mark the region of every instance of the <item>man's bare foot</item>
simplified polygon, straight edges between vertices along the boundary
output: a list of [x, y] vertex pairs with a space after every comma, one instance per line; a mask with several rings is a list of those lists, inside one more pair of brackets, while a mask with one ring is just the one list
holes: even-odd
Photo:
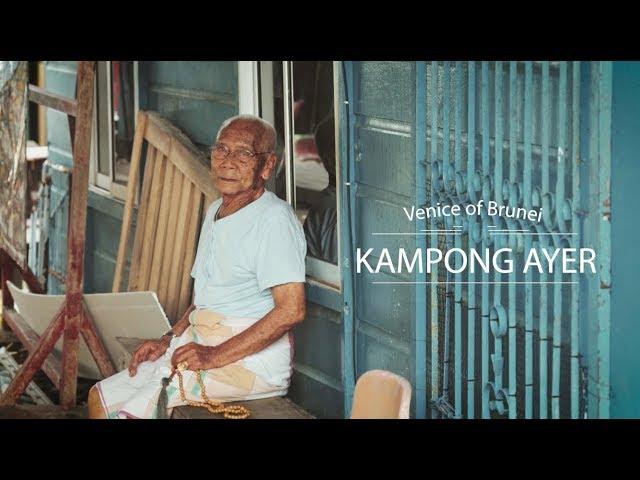
[[88, 396], [88, 402], [87, 402], [89, 417], [91, 419], [106, 419], [107, 415], [102, 404], [98, 390], [95, 384], [90, 390]]

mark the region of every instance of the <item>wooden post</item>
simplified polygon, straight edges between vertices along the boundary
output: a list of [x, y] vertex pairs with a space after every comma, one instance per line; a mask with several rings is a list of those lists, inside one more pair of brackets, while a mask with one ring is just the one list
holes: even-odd
[[84, 248], [85, 244], [89, 165], [94, 88], [95, 62], [83, 61], [78, 64], [77, 87], [77, 116], [75, 138], [73, 149], [73, 162], [68, 239], [68, 257], [66, 283], [66, 315], [64, 332], [62, 362], [62, 375], [60, 387], [60, 401], [62, 406], [68, 407], [75, 406], [76, 401], [79, 334], [83, 316], [82, 307], [82, 293], [84, 266]]

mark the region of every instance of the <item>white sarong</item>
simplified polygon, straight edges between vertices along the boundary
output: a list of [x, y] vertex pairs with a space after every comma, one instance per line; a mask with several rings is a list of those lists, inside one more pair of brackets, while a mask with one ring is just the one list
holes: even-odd
[[[158, 360], [143, 362], [139, 365], [135, 376], [131, 378], [127, 369], [96, 383], [103, 406], [109, 418], [157, 418], [157, 400], [162, 387], [162, 378], [171, 375], [171, 358], [176, 348], [192, 342], [210, 346], [219, 345], [254, 324], [259, 319], [251, 318], [227, 317], [213, 311], [196, 309], [190, 314], [188, 327], [180, 337], [173, 338], [166, 352]], [[201, 372], [208, 398], [215, 402], [225, 402], [247, 400], [287, 395], [292, 371], [293, 345], [292, 336], [289, 332], [263, 350], [221, 368]], [[193, 370], [182, 371], [185, 396], [188, 400], [202, 402], [201, 391]], [[177, 374], [167, 388], [169, 415], [174, 407], [187, 404], [181, 400]]]

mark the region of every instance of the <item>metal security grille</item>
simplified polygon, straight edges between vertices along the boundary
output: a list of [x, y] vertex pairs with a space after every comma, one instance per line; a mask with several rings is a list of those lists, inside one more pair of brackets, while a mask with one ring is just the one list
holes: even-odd
[[[418, 418], [558, 418], [607, 417], [609, 413], [610, 269], [609, 187], [611, 154], [611, 62], [343, 62], [340, 82], [341, 188], [341, 261], [344, 302], [343, 327], [345, 406], [348, 413], [355, 380], [368, 369], [383, 368], [407, 377], [413, 384], [412, 413]], [[416, 248], [492, 252], [504, 247], [512, 249], [513, 273], [460, 269], [460, 257], [455, 256], [454, 274], [441, 263], [429, 275], [403, 272], [373, 273], [352, 271], [356, 248], [374, 248], [370, 258], [375, 263], [382, 248], [403, 249], [411, 256]], [[481, 214], [431, 218], [413, 222], [409, 231], [401, 209], [409, 205], [425, 206], [477, 204], [479, 200], [530, 210], [542, 208], [542, 221], [487, 215], [486, 207]], [[522, 273], [526, 255], [532, 248], [542, 257], [542, 248], [595, 248], [597, 274], [564, 274], [555, 260], [553, 272], [541, 273], [535, 268]]]
[[[483, 214], [425, 220], [425, 229], [443, 231], [416, 239], [422, 247], [476, 249], [494, 251], [505, 246], [513, 250], [516, 263], [511, 274], [475, 272], [448, 273], [443, 267], [417, 280], [431, 283], [418, 287], [417, 297], [425, 296], [430, 345], [427, 373], [431, 417], [482, 418], [579, 418], [584, 407], [584, 386], [581, 377], [579, 345], [579, 282], [576, 276], [564, 274], [557, 267], [552, 275], [530, 269], [523, 275], [518, 255], [531, 249], [581, 247], [579, 187], [580, 62], [437, 62], [416, 65], [416, 90], [424, 90], [424, 102], [416, 102], [416, 159], [424, 159], [424, 200], [427, 205], [490, 202], [529, 209], [542, 207], [542, 223]], [[420, 161], [415, 171], [423, 168]]]

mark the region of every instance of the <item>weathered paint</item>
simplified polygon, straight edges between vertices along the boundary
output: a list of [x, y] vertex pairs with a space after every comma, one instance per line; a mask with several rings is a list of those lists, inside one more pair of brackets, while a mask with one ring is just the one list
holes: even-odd
[[72, 146], [73, 152], [73, 163], [70, 208], [71, 217], [68, 233], [68, 256], [65, 298], [66, 311], [62, 355], [62, 374], [60, 386], [60, 403], [67, 408], [76, 404], [76, 395], [78, 364], [79, 333], [82, 322], [82, 301], [86, 228], [87, 202], [89, 175], [89, 162], [91, 147], [91, 129], [92, 125], [95, 69], [95, 61], [83, 61], [78, 64], [77, 87], [77, 115], [76, 130]]
[[353, 261], [352, 257], [353, 247], [354, 204], [352, 191], [356, 187], [353, 185], [355, 156], [354, 144], [354, 116], [352, 112], [355, 107], [355, 87], [353, 77], [352, 67], [350, 63], [343, 63], [341, 71], [340, 93], [339, 98], [342, 103], [340, 111], [340, 173], [341, 183], [339, 187], [341, 201], [340, 208], [341, 236], [340, 241], [342, 258], [340, 259], [341, 275], [341, 286], [343, 295], [342, 376], [344, 403], [343, 415], [348, 418], [351, 410], [353, 391], [355, 384], [354, 335], [354, 324]]
[[[399, 214], [401, 207], [414, 203], [416, 182], [415, 163], [425, 161], [416, 157], [412, 128], [415, 115], [415, 69], [412, 63], [386, 62], [344, 62], [343, 89], [346, 83], [349, 104], [343, 106], [343, 114], [341, 118], [342, 200], [341, 204], [343, 273], [342, 287], [346, 309], [344, 315], [345, 413], [349, 412], [353, 378], [373, 368], [388, 369], [413, 380], [417, 372], [426, 368], [424, 360], [415, 361], [414, 352], [421, 347], [419, 338], [426, 339], [416, 330], [415, 303], [415, 289], [404, 285], [392, 286], [372, 285], [371, 280], [399, 280], [407, 275], [373, 276], [367, 272], [356, 276], [347, 266], [355, 246], [366, 248], [376, 245], [401, 245], [411, 250], [415, 247], [415, 238], [380, 238], [370, 233], [393, 231], [393, 225], [400, 225]], [[422, 400], [420, 409], [425, 409], [426, 403]]]
[[[425, 62], [417, 62], [415, 77], [415, 125], [414, 129], [415, 153], [415, 205], [425, 205], [427, 200], [426, 161], [426, 110], [427, 70]], [[425, 418], [426, 414], [427, 384], [427, 368], [426, 345], [427, 340], [426, 323], [424, 315], [427, 309], [426, 294], [426, 287], [417, 287], [415, 297], [414, 322], [413, 328], [414, 332], [414, 350], [412, 354], [415, 364], [413, 376], [415, 380], [415, 390], [412, 395], [415, 400], [415, 418]], [[415, 246], [422, 249], [426, 249], [426, 235], [415, 235]], [[419, 220], [415, 222], [415, 232], [417, 233], [426, 228], [426, 221]], [[415, 276], [415, 282], [426, 282], [426, 274], [417, 272]], [[393, 211], [393, 217], [397, 218], [397, 211]]]
[[637, 158], [640, 151], [640, 98], [640, 62], [613, 62], [612, 68], [611, 155], [610, 203], [611, 213], [611, 328], [611, 371], [610, 376], [612, 397], [610, 407], [611, 418], [640, 418], [640, 355], [636, 352], [640, 341], [640, 330], [636, 313], [640, 310], [640, 297], [637, 286], [637, 277], [640, 270], [640, 256], [637, 252], [637, 239], [639, 234], [638, 211], [636, 197], [640, 180], [640, 163]]
[[611, 217], [611, 130], [612, 62], [598, 62], [599, 91], [598, 140], [599, 171], [598, 194], [598, 207], [595, 211], [599, 220], [598, 240], [600, 254], [598, 258], [597, 265], [600, 286], [596, 298], [596, 306], [598, 318], [598, 338], [597, 342], [598, 360], [598, 391], [599, 397], [598, 418], [609, 418], [610, 412], [611, 387], [610, 383], [611, 367], [611, 347], [610, 343], [611, 313]]

